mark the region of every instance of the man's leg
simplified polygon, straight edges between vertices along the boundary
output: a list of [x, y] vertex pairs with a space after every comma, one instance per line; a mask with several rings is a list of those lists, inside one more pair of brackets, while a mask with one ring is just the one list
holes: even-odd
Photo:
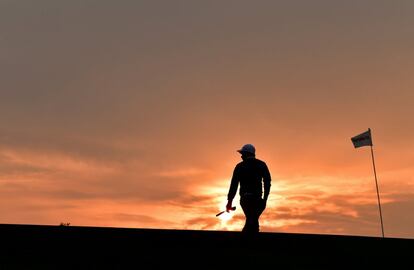
[[259, 231], [258, 215], [257, 200], [256, 198], [245, 197], [241, 199], [240, 203], [244, 212], [246, 219], [246, 221], [243, 229], [242, 232], [250, 233], [254, 233]]
[[258, 199], [255, 204], [255, 211], [256, 217], [255, 219], [257, 223], [257, 232], [259, 232], [260, 225], [259, 224], [259, 219], [265, 208], [264, 207], [264, 202], [262, 198], [258, 198]]

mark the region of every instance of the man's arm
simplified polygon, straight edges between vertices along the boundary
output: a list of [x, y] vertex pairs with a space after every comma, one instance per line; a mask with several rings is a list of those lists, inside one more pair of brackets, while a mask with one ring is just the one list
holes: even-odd
[[263, 176], [264, 190], [264, 196], [263, 198], [265, 202], [265, 204], [267, 200], [270, 192], [271, 184], [271, 176], [268, 168], [266, 164], [264, 164]]
[[228, 201], [226, 208], [228, 211], [232, 206], [232, 202], [237, 192], [239, 181], [238, 171], [238, 167], [236, 165], [236, 168], [234, 170], [229, 190], [228, 195], [227, 197]]

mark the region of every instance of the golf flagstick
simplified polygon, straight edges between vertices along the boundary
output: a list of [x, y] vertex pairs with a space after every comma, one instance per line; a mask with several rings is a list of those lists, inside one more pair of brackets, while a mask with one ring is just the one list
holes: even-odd
[[380, 217], [382, 235], [383, 239], [385, 237], [382, 213], [380, 197], [380, 193], [379, 190], [377, 177], [376, 170], [374, 155], [371, 130], [369, 127], [368, 131], [365, 132], [351, 138], [352, 141], [355, 148], [357, 148], [365, 146], [370, 146], [371, 150], [371, 154], [373, 166], [375, 180], [377, 195], [378, 205]]

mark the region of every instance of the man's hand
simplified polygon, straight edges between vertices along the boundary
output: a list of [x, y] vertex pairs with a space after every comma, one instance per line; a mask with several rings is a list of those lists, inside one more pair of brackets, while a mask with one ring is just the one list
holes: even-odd
[[229, 200], [226, 206], [226, 210], [228, 213], [231, 209], [232, 211], [232, 200]]

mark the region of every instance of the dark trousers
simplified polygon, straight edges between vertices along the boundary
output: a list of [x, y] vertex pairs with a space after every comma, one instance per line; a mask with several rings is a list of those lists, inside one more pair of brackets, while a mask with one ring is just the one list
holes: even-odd
[[240, 204], [244, 212], [246, 219], [246, 221], [243, 229], [242, 232], [247, 233], [255, 233], [259, 232], [259, 218], [262, 213], [264, 210], [264, 202], [262, 198], [257, 196], [251, 196], [245, 195], [247, 196], [242, 196], [240, 200]]

